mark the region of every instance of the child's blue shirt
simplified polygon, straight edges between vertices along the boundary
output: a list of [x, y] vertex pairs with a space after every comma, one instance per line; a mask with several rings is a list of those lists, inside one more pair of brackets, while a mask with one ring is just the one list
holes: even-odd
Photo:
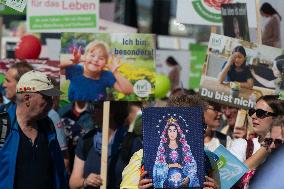
[[99, 79], [96, 79], [98, 80], [88, 78], [83, 75], [83, 66], [79, 65], [73, 65], [66, 68], [66, 79], [70, 79], [70, 83], [68, 91], [68, 99], [71, 101], [81, 100], [86, 101], [98, 101], [105, 100], [107, 96], [106, 91], [106, 87], [111, 87], [115, 84], [116, 80], [113, 74], [109, 71], [102, 71]]

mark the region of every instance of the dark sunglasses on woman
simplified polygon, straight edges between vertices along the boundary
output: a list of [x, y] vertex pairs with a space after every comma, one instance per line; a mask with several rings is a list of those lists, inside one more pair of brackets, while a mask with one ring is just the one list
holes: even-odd
[[283, 140], [281, 139], [266, 138], [265, 137], [264, 142], [266, 146], [269, 146], [273, 143], [271, 142], [274, 142], [276, 148], [283, 144]]
[[248, 114], [250, 117], [255, 113], [256, 115], [256, 117], [261, 118], [263, 118], [271, 116], [277, 116], [277, 114], [272, 112], [270, 112], [260, 109], [249, 109]]

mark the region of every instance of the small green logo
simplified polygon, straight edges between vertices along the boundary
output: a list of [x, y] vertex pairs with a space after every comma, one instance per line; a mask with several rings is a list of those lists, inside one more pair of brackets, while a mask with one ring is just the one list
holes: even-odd
[[221, 155], [217, 163], [217, 165], [218, 169], [219, 169], [223, 168], [226, 164], [227, 162], [224, 156]]

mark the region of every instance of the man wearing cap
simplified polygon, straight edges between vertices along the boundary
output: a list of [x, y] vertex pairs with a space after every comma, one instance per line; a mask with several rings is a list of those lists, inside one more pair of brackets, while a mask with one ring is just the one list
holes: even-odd
[[36, 71], [29, 71], [22, 76], [16, 86], [16, 110], [14, 115], [10, 115], [11, 125], [11, 129], [2, 149], [0, 149], [0, 188], [11, 189], [29, 188], [30, 189], [63, 189], [67, 188], [67, 179], [63, 159], [57, 139], [54, 127], [51, 121], [47, 116], [48, 112], [52, 106], [52, 96], [57, 96], [61, 94], [54, 86], [49, 78], [43, 73]]

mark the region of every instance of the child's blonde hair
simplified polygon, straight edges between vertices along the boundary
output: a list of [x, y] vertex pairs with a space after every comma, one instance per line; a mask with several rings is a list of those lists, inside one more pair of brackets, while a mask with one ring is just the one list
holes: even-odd
[[103, 54], [103, 56], [106, 60], [106, 64], [108, 61], [108, 54], [109, 50], [108, 46], [105, 42], [99, 41], [93, 41], [91, 42], [86, 46], [84, 56], [86, 57], [88, 53], [92, 51], [97, 48], [101, 49]]

